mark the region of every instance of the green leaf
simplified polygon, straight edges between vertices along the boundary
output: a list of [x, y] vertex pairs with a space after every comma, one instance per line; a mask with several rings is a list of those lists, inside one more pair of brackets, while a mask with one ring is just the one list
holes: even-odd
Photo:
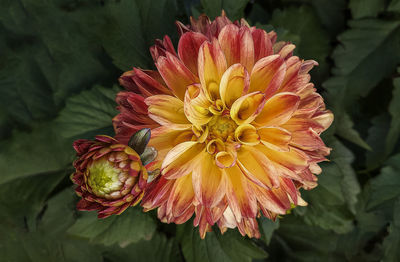
[[400, 154], [397, 154], [389, 159], [386, 164], [386, 166], [381, 169], [381, 172], [378, 176], [371, 179], [371, 194], [368, 205], [368, 209], [373, 209], [380, 205], [391, 202], [395, 199], [400, 196], [400, 190], [399, 192], [400, 184]]
[[400, 0], [391, 0], [391, 1], [387, 9], [389, 11], [396, 12], [400, 12]]
[[385, 145], [382, 141], [382, 138], [387, 137], [389, 127], [390, 123], [390, 118], [387, 114], [383, 114], [375, 117], [371, 120], [372, 125], [368, 132], [368, 137], [366, 141], [370, 146], [371, 144], [372, 149], [366, 153], [366, 163], [367, 169], [373, 169], [379, 167], [385, 160], [387, 158]]
[[155, 234], [150, 240], [142, 240], [133, 244], [129, 245], [125, 248], [121, 248], [117, 246], [113, 246], [109, 248], [104, 255], [104, 256], [112, 261], [125, 262], [137, 261], [140, 262], [157, 262], [161, 261], [166, 262], [181, 261], [178, 256], [180, 254], [175, 254], [174, 251], [179, 249], [174, 240], [175, 239], [168, 239], [164, 236], [160, 234]]
[[278, 39], [293, 42], [296, 46], [295, 53], [305, 60], [310, 59], [316, 60], [319, 64], [312, 72], [314, 81], [323, 79], [328, 73], [328, 65], [326, 60], [330, 52], [329, 37], [322, 28], [315, 13], [312, 8], [306, 6], [302, 6], [299, 8], [288, 8], [281, 10], [278, 9], [274, 11], [270, 23], [276, 28], [282, 28], [288, 31], [286, 36], [278, 33]]
[[186, 261], [191, 262], [195, 262], [200, 261], [204, 262], [209, 261], [250, 261], [255, 258], [261, 259], [266, 257], [266, 253], [247, 238], [243, 237], [235, 230], [229, 230], [222, 235], [217, 232], [209, 232], [203, 240], [200, 238], [198, 230], [193, 227], [192, 223], [187, 223], [178, 227], [177, 236], [182, 247], [182, 251]]
[[388, 228], [389, 234], [385, 239], [383, 243], [384, 255], [383, 260], [381, 261], [388, 262], [395, 262], [400, 260], [400, 251], [398, 247], [400, 246], [400, 198], [398, 198], [394, 206], [394, 211], [393, 220]]
[[138, 241], [142, 239], [150, 239], [154, 233], [156, 225], [152, 218], [147, 214], [143, 213], [139, 208], [129, 208], [118, 216], [114, 215], [104, 219], [98, 219], [95, 212], [84, 212], [74, 225], [67, 231], [74, 236], [88, 239], [92, 242], [106, 245], [107, 246], [118, 243], [120, 246], [124, 247], [130, 244]]
[[65, 170], [65, 169], [72, 159], [72, 148], [69, 141], [64, 140], [54, 131], [54, 127], [50, 124], [43, 124], [38, 126], [31, 132], [15, 132], [9, 140], [0, 142], [0, 165], [1, 169], [0, 180], [0, 184], [16, 179], [37, 174], [52, 173]]
[[353, 154], [337, 140], [333, 139], [328, 145], [333, 148], [331, 156], [331, 163], [322, 163], [321, 165], [323, 172], [318, 177], [318, 185], [314, 190], [301, 192], [304, 199], [309, 203], [307, 207], [299, 208], [295, 209], [297, 213], [305, 208], [304, 220], [311, 225], [316, 225], [327, 230], [332, 230], [340, 234], [349, 232], [353, 227], [353, 215], [355, 212], [355, 207], [360, 189], [355, 173], [351, 166], [354, 159]]
[[367, 19], [363, 20], [349, 21], [350, 29], [339, 35], [338, 39], [341, 43], [334, 51], [332, 56], [336, 66], [333, 70], [334, 77], [325, 82], [324, 86], [329, 93], [329, 102], [334, 108], [336, 115], [346, 110], [350, 110], [354, 105], [358, 98], [366, 96], [371, 90], [375, 86], [385, 77], [393, 72], [400, 59], [400, 53], [392, 50], [397, 50], [400, 37], [400, 21], [387, 21], [372, 19]]
[[244, 10], [249, 1], [250, 0], [201, 0], [201, 3], [203, 7], [204, 13], [212, 19], [216, 17], [221, 15], [221, 11], [224, 10], [227, 14], [228, 18], [232, 20], [238, 20], [243, 17], [244, 17]]
[[65, 176], [67, 172], [59, 172], [57, 173], [51, 173], [19, 178], [0, 185], [0, 208], [2, 212], [0, 216], [4, 222], [23, 227], [26, 226], [30, 230], [35, 230], [36, 226], [36, 218], [42, 209], [45, 201], [48, 195]]
[[[9, 224], [5, 224], [4, 219], [0, 223], [0, 254], [3, 260], [13, 262], [26, 261], [39, 262], [66, 261], [77, 262], [81, 261], [96, 262], [103, 261], [101, 256], [99, 247], [93, 246], [89, 246], [87, 242], [80, 240], [65, 238], [64, 232], [66, 228], [74, 222], [73, 208], [74, 193], [69, 189], [63, 191], [52, 198], [48, 202], [47, 209], [44, 209], [42, 216], [37, 217], [36, 223], [38, 223], [37, 228], [24, 228], [17, 225]], [[41, 190], [37, 186], [31, 189]], [[35, 193], [39, 195], [41, 191]]]
[[116, 105], [114, 98], [119, 89], [115, 85], [113, 89], [108, 89], [100, 86], [96, 86], [89, 90], [83, 91], [79, 94], [68, 99], [66, 103], [66, 107], [61, 111], [59, 116], [56, 121], [61, 135], [67, 138], [90, 138], [103, 132], [107, 132], [107, 134], [112, 134], [111, 119], [119, 112], [115, 109]]
[[371, 147], [363, 140], [358, 132], [358, 131], [353, 128], [354, 124], [350, 117], [347, 113], [342, 113], [344, 114], [340, 114], [336, 115], [335, 126], [336, 130], [336, 134], [349, 141], [367, 150], [371, 150]]
[[380, 0], [350, 0], [349, 6], [353, 17], [355, 19], [357, 19], [369, 17], [376, 17], [379, 13], [383, 11], [385, 7], [385, 2]]
[[279, 228], [279, 220], [273, 221], [267, 218], [263, 217], [260, 220], [262, 232], [263, 232], [263, 240], [267, 243], [265, 244], [269, 245], [274, 232], [276, 230]]
[[[392, 99], [389, 106], [389, 112], [392, 118], [390, 125], [390, 126], [386, 140], [386, 146], [385, 155], [387, 156], [391, 154], [395, 147], [395, 146], [399, 139], [400, 133], [400, 77], [398, 77], [393, 80], [394, 87], [393, 92]], [[398, 70], [399, 74], [400, 72], [400, 67]]]
[[291, 258], [295, 261], [321, 261], [322, 258], [326, 259], [330, 257], [330, 261], [335, 261], [334, 256], [335, 258], [334, 252], [338, 243], [338, 236], [331, 231], [322, 229], [319, 227], [304, 224], [301, 219], [297, 218], [293, 215], [288, 215], [280, 220], [280, 227], [276, 233], [283, 239], [281, 240], [287, 247], [285, 250]]

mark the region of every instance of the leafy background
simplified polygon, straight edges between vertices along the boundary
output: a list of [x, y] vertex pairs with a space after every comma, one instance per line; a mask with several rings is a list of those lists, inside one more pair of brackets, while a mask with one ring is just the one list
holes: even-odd
[[[113, 0], [0, 0], [0, 256], [2, 261], [268, 261], [400, 261], [400, 0], [266, 0], [262, 1], [234, 0]], [[133, 67], [154, 68], [147, 48], [166, 33], [176, 42], [178, 37], [174, 25], [175, 20], [188, 21], [188, 17], [205, 13], [212, 18], [220, 14], [223, 8], [231, 19], [246, 18], [250, 24], [269, 30], [277, 30], [280, 40], [290, 40], [297, 45], [296, 53], [303, 58], [317, 60], [320, 66], [312, 71], [313, 81], [335, 115], [335, 123], [324, 135], [324, 139], [333, 150], [329, 162], [324, 163], [317, 189], [302, 193], [310, 205], [297, 208], [276, 222], [260, 218], [261, 240], [243, 238], [233, 229], [222, 235], [216, 230], [201, 241], [196, 230], [189, 222], [180, 226], [160, 224], [154, 212], [142, 213], [140, 208], [131, 208], [121, 215], [98, 221], [94, 212], [79, 212], [75, 210], [76, 197], [69, 179], [74, 154], [70, 143], [77, 138], [91, 138], [96, 134], [112, 134], [111, 118], [116, 114], [114, 96], [120, 89], [116, 80], [122, 72]]]

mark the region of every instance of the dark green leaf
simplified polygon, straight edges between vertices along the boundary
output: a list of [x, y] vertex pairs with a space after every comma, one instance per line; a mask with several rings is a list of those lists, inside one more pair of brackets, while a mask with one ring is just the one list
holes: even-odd
[[21, 132], [15, 132], [13, 136], [9, 140], [1, 142], [0, 151], [0, 165], [1, 169], [0, 180], [0, 184], [16, 179], [37, 174], [47, 173], [51, 173], [65, 170], [67, 166], [72, 160], [72, 148], [69, 142], [62, 139], [59, 136], [54, 130], [53, 126], [49, 124], [44, 124], [39, 126], [29, 133]]
[[[400, 134], [400, 77], [396, 77], [393, 82], [394, 86], [393, 92], [392, 99], [389, 106], [389, 112], [392, 118], [390, 125], [390, 127], [388, 130], [388, 134], [386, 140], [386, 146], [385, 155], [387, 156], [391, 154], [394, 149], [396, 144], [398, 141]], [[400, 72], [400, 67], [398, 70], [399, 74]]]
[[270, 242], [274, 232], [276, 230], [279, 228], [279, 220], [273, 221], [264, 217], [263, 216], [260, 220], [261, 227], [263, 234], [263, 239], [266, 243], [268, 246]]
[[369, 17], [376, 17], [379, 13], [383, 11], [385, 6], [385, 2], [380, 0], [350, 0], [349, 6], [352, 13], [353, 18], [356, 19], [364, 18]]
[[389, 234], [385, 239], [383, 243], [384, 254], [383, 261], [388, 262], [395, 262], [400, 260], [400, 251], [398, 247], [400, 246], [400, 198], [398, 198], [394, 206], [394, 211], [393, 220], [388, 228]]
[[174, 252], [178, 247], [175, 242], [175, 241], [168, 239], [164, 236], [160, 234], [155, 234], [151, 240], [142, 240], [134, 244], [128, 245], [127, 247], [123, 248], [116, 246], [111, 247], [105, 254], [105, 257], [113, 261], [124, 262], [129, 262], [133, 261], [142, 262], [157, 262], [161, 261], [166, 262], [181, 261]]
[[111, 120], [118, 112], [115, 108], [116, 104], [114, 100], [115, 96], [118, 91], [118, 88], [109, 89], [99, 86], [95, 86], [90, 90], [86, 90], [77, 95], [72, 97], [67, 100], [65, 108], [60, 112], [60, 116], [58, 117], [57, 122], [60, 134], [61, 135], [67, 138], [90, 138], [103, 132], [112, 133]]
[[224, 10], [227, 14], [228, 17], [232, 20], [237, 20], [243, 17], [244, 17], [244, 10], [249, 0], [201, 0], [201, 3], [203, 7], [204, 13], [210, 17], [212, 19], [213, 19], [217, 16], [221, 16], [221, 11]]
[[198, 230], [190, 223], [185, 223], [187, 224], [178, 227], [178, 238], [182, 247], [182, 251], [186, 261], [192, 262], [203, 261], [201, 262], [212, 261], [252, 261], [252, 258], [265, 258], [267, 254], [248, 239], [243, 237], [236, 231], [228, 230], [223, 236], [218, 232], [209, 232], [203, 241], [200, 237]]
[[371, 194], [368, 205], [368, 209], [372, 209], [386, 202], [391, 202], [399, 196], [400, 196], [400, 190], [399, 192], [400, 184], [400, 154], [397, 154], [389, 159], [386, 164], [386, 166], [381, 169], [381, 173], [376, 177], [371, 180]]
[[152, 218], [148, 214], [144, 214], [139, 208], [129, 208], [118, 216], [113, 216], [103, 219], [98, 219], [96, 212], [84, 212], [80, 218], [77, 221], [68, 231], [71, 235], [88, 239], [92, 242], [107, 245], [112, 245], [117, 243], [123, 247], [143, 239], [150, 239], [154, 233], [156, 225]]

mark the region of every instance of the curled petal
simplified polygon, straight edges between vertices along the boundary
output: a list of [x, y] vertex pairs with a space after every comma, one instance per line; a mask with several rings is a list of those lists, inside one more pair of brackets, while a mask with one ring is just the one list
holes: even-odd
[[229, 109], [233, 103], [239, 98], [244, 95], [247, 94], [249, 86], [250, 81], [249, 79], [249, 75], [247, 71], [243, 65], [239, 64], [234, 64], [228, 68], [222, 76], [219, 89], [222, 102], [223, 102]]
[[206, 95], [203, 89], [201, 89], [199, 85], [192, 85], [188, 87], [185, 95], [184, 104], [184, 111], [186, 116], [191, 123], [199, 127], [208, 123], [211, 119], [213, 115], [209, 110], [211, 104]]
[[265, 97], [263, 93], [259, 92], [254, 92], [241, 97], [234, 102], [231, 108], [230, 113], [231, 118], [235, 121], [238, 125], [251, 123], [263, 109], [265, 102]]
[[255, 127], [249, 124], [243, 124], [236, 128], [235, 132], [235, 136], [236, 140], [245, 145], [257, 145], [260, 141], [260, 136], [259, 136]]

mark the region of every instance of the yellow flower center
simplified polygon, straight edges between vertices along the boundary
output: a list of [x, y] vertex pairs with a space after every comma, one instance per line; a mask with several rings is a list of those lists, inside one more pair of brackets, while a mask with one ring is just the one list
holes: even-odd
[[88, 184], [95, 195], [101, 197], [105, 197], [110, 194], [121, 189], [124, 183], [120, 181], [120, 177], [124, 177], [126, 175], [119, 169], [113, 166], [110, 162], [105, 159], [102, 159], [98, 161], [94, 161], [88, 170]]
[[228, 116], [215, 116], [213, 120], [208, 123], [209, 131], [209, 137], [212, 139], [218, 139], [218, 138], [224, 141], [226, 141], [229, 137], [233, 138], [234, 137], [234, 133], [237, 127], [237, 124]]

